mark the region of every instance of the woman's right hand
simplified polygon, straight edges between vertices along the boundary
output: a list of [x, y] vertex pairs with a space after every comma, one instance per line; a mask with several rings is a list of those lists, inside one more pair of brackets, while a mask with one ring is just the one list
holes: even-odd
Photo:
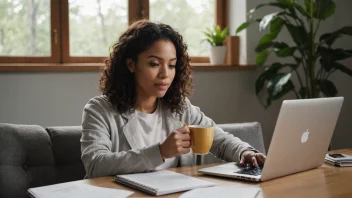
[[190, 133], [189, 128], [185, 125], [184, 127], [174, 130], [167, 138], [164, 142], [160, 144], [160, 152], [163, 159], [172, 158], [180, 155], [189, 153], [190, 151]]

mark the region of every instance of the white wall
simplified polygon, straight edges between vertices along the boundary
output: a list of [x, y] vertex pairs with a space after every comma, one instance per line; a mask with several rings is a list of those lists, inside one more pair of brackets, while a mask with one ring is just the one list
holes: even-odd
[[82, 110], [87, 101], [92, 97], [99, 94], [97, 90], [99, 73], [61, 73], [0, 73], [0, 122], [22, 124], [36, 124], [44, 126], [63, 125], [80, 125], [81, 121], [81, 116]]
[[[24, 124], [38, 124], [43, 126], [64, 125], [79, 125], [81, 121], [82, 108], [91, 97], [99, 94], [97, 87], [99, 76], [99, 72], [74, 72], [42, 73], [0, 73], [0, 122]], [[266, 148], [268, 147], [275, 124], [277, 115], [280, 107], [280, 102], [275, 102], [267, 111], [260, 105], [254, 93], [254, 84], [255, 80], [260, 73], [260, 69], [249, 71], [194, 71], [194, 81], [195, 89], [192, 99], [193, 104], [199, 106], [208, 116], [212, 118], [218, 123], [240, 122], [251, 121], [258, 121], [262, 124]], [[345, 97], [345, 102], [336, 129], [333, 140], [333, 148], [343, 148], [352, 147], [352, 138], [350, 117], [352, 117], [352, 89], [347, 86], [352, 84], [352, 79], [342, 74], [336, 74], [332, 79], [336, 84], [339, 89], [339, 94]], [[335, 17], [328, 24], [325, 28], [331, 30], [349, 23], [351, 26], [351, 21], [347, 20], [351, 18], [352, 12], [351, 11], [352, 1], [344, 0], [339, 0]], [[253, 50], [259, 38], [260, 33], [254, 26], [246, 33], [247, 41], [243, 41], [247, 44], [247, 58], [249, 63], [253, 63], [255, 58]], [[338, 45], [351, 48], [351, 39], [347, 39], [340, 42]], [[254, 0], [248, 0], [247, 11], [260, 1]], [[351, 60], [347, 65], [351, 68]]]

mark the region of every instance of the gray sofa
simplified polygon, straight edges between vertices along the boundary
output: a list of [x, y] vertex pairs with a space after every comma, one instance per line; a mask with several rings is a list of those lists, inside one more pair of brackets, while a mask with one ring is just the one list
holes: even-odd
[[[27, 197], [26, 191], [29, 188], [77, 180], [83, 179], [85, 172], [83, 165], [80, 158], [80, 146], [81, 128], [76, 126], [70, 127], [51, 127], [45, 128], [35, 125], [0, 124], [0, 198], [18, 198]], [[248, 142], [260, 151], [265, 153], [261, 128], [259, 123], [255, 122], [253, 123], [229, 124], [218, 125], [223, 129]], [[202, 163], [210, 163], [219, 162], [220, 160], [210, 155], [203, 156]]]

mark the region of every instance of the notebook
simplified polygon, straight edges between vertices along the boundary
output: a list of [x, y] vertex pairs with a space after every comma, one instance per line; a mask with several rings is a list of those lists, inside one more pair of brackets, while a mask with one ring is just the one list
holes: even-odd
[[130, 174], [122, 175], [116, 175], [114, 178], [116, 182], [123, 184], [142, 191], [155, 196], [163, 195], [178, 192], [185, 191], [198, 188], [205, 187], [215, 186], [215, 184], [211, 182], [206, 181], [167, 170], [154, 172], [144, 173]]

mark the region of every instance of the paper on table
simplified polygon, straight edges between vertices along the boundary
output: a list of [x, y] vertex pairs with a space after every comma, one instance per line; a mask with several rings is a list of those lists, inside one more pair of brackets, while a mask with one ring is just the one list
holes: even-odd
[[243, 188], [238, 187], [220, 186], [215, 186], [217, 187], [200, 188], [189, 191], [181, 195], [180, 198], [193, 198], [197, 197], [208, 198], [215, 198], [213, 197], [220, 198], [234, 198], [232, 197], [241, 198], [253, 198], [257, 195], [260, 190], [261, 189], [253, 187]]
[[88, 184], [80, 184], [76, 182], [68, 182], [66, 183], [58, 184], [54, 185], [34, 188], [29, 189], [28, 192], [34, 197], [39, 198], [43, 197], [48, 198], [75, 198], [77, 197], [94, 198], [110, 197], [117, 198], [127, 197], [134, 192], [123, 190], [113, 189], [93, 186]]

